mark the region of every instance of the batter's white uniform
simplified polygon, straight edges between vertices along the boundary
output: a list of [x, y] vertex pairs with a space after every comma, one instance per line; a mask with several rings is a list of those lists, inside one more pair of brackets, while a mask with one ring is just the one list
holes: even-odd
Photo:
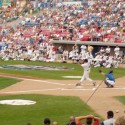
[[87, 63], [85, 63], [81, 65], [84, 69], [84, 72], [82, 77], [80, 81], [81, 84], [83, 81], [84, 79], [85, 81], [85, 79], [90, 81], [93, 82], [93, 80], [89, 78], [90, 69], [90, 65], [87, 61]]

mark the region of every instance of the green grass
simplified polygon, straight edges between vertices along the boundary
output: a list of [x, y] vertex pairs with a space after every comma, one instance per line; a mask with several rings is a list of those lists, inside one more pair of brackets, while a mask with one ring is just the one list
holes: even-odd
[[[19, 71], [20, 70], [4, 69], [0, 69], [0, 72], [3, 73], [11, 74], [15, 75], [28, 76], [36, 78], [53, 79], [67, 79], [62, 77], [65, 76], [82, 76], [83, 72], [83, 68], [80, 65], [76, 64], [59, 63], [49, 63], [34, 61], [36, 62], [28, 61], [1, 61], [0, 64], [0, 66], [5, 65], [23, 64], [26, 65], [34, 65], [41, 66], [39, 65], [46, 66], [52, 66], [67, 67], [70, 69], [68, 70], [62, 70], [58, 71], [50, 70], [52, 71], [43, 70], [39, 71], [41, 70], [32, 70], [28, 71], [28, 70], [23, 71], [25, 70], [21, 70]], [[90, 76], [91, 78], [96, 80], [100, 80], [104, 78], [104, 76], [102, 76], [102, 75], [98, 73], [98, 68], [92, 68], [91, 71]], [[120, 68], [116, 69], [114, 69], [114, 73], [116, 78], [118, 78], [124, 76], [125, 76], [125, 72], [124, 69]], [[110, 69], [108, 69], [102, 68], [102, 72], [103, 70], [106, 74]]]
[[36, 101], [37, 103], [33, 105], [25, 106], [18, 106], [4, 105], [0, 105], [0, 125], [26, 125], [27, 122], [31, 122], [34, 125], [42, 125], [43, 123], [43, 119], [47, 117], [48, 117], [52, 120], [50, 121], [55, 121], [59, 122], [60, 125], [65, 125], [68, 121], [70, 116], [76, 116], [92, 114], [95, 115], [95, 112], [89, 107], [83, 103], [84, 102], [79, 99], [81, 98], [76, 97], [60, 96], [56, 96], [38, 95], [12, 95], [10, 96], [0, 96], [0, 100], [7, 99], [23, 99]]
[[125, 105], [125, 96], [116, 96], [118, 97], [114, 97], [117, 99]]
[[0, 77], [0, 89], [2, 89], [6, 87], [14, 84], [21, 81], [21, 80], [10, 78], [8, 78]]

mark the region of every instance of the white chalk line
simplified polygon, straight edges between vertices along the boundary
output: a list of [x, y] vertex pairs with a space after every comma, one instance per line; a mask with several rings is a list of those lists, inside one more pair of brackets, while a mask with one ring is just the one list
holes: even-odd
[[24, 80], [33, 81], [38, 82], [42, 82], [51, 84], [62, 85], [63, 86], [64, 85], [68, 85], [63, 83], [52, 82], [44, 80], [40, 80], [30, 79], [21, 78]]
[[108, 89], [121, 90], [125, 90], [125, 86], [124, 88], [120, 87], [108, 88], [103, 88], [103, 87], [100, 89]]
[[[66, 85], [70, 86], [74, 85], [75, 87], [75, 84], [67, 84], [55, 82], [53, 82], [45, 80], [32, 79], [26, 78], [22, 78], [11, 76], [7, 76], [7, 77], [20, 79], [23, 80], [33, 81], [38, 82], [42, 82], [50, 84], [61, 85], [62, 86]], [[118, 86], [120, 87], [111, 88], [114, 89], [119, 89], [117, 88], [121, 89], [125, 89], [125, 86], [122, 87]], [[91, 83], [86, 83], [82, 86], [86, 86], [93, 85]], [[4, 76], [6, 75], [1, 75], [0, 73], [0, 76]], [[110, 88], [106, 88], [104, 89], [108, 89]], [[99, 85], [95, 86], [98, 87], [98, 86]], [[101, 88], [101, 87], [100, 86], [100, 88]]]
[[[54, 82], [49, 81], [45, 80], [32, 79], [28, 78], [23, 78], [11, 76], [7, 76], [7, 77], [12, 78], [16, 78], [22, 80], [32, 81], [37, 82], [43, 82], [49, 84], [61, 85], [62, 86], [67, 85], [69, 86], [72, 85], [70, 86], [74, 85], [75, 87], [75, 84], [67, 84]], [[93, 84], [89, 83], [85, 83], [84, 85], [86, 86], [91, 85]], [[4, 76], [5, 75], [0, 75], [0, 76]]]
[[[37, 90], [33, 90], [19, 91], [12, 91], [4, 92], [0, 92], [0, 94], [8, 94], [11, 93], [9, 94], [14, 93], [16, 94], [17, 93], [22, 93], [37, 92], [50, 91], [54, 91], [58, 90], [63, 91], [93, 91], [97, 89], [98, 87], [98, 85], [93, 88], [89, 89], [83, 87], [85, 86], [92, 85], [88, 83], [85, 84], [83, 86], [79, 86], [75, 88], [61, 88], [47, 89]], [[39, 80], [33, 79], [23, 78], [13, 77], [9, 76], [12, 78], [17, 78], [23, 80], [33, 81], [38, 82], [42, 82], [50, 84], [62, 85], [62, 86], [66, 85], [71, 86], [69, 85], [75, 86], [75, 84], [70, 84], [58, 83], [45, 80]], [[109, 89], [120, 90], [118, 89], [122, 90], [125, 90], [125, 87], [119, 87], [121, 86], [113, 88], [99, 87], [99, 89]]]
[[45, 89], [37, 90], [33, 90], [19, 91], [12, 91], [4, 92], [0, 92], [0, 94], [7, 94], [11, 93], [9, 94], [14, 93], [23, 93], [36, 92], [49, 91], [62, 90], [60, 91], [71, 90], [93, 90], [91, 89], [79, 89], [75, 88], [77, 89], [67, 88], [68, 89], [62, 88], [55, 88], [53, 89]]
[[[66, 84], [62, 83], [52, 82], [45, 80], [40, 80], [34, 79], [22, 78], [12, 76], [8, 76], [6, 77], [13, 78], [14, 78], [22, 80], [26, 80], [38, 82], [42, 82], [51, 84], [62, 85], [63, 86], [64, 85], [68, 85]], [[1, 76], [6, 76], [4, 75], [0, 75]], [[71, 84], [67, 84], [69, 85]]]
[[[87, 89], [81, 88], [55, 88], [53, 89], [45, 89], [37, 90], [33, 90], [19, 91], [12, 91], [4, 92], [0, 92], [0, 94], [11, 94], [24, 93], [37, 92], [51, 91], [58, 91], [56, 90], [61, 91], [93, 91], [98, 88], [93, 88], [89, 89], [85, 88]], [[99, 88], [102, 89], [106, 89], [111, 90], [109, 89], [114, 90], [112, 89], [117, 90], [125, 90], [125, 88], [121, 88], [120, 87], [116, 88]]]

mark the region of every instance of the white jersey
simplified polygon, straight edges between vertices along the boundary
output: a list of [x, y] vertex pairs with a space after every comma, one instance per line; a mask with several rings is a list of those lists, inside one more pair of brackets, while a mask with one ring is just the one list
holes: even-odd
[[33, 50], [32, 49], [28, 49], [28, 50], [27, 54], [30, 55], [32, 55]]
[[84, 69], [84, 71], [89, 71], [90, 69], [90, 64], [89, 63], [85, 63], [81, 65]]
[[101, 53], [104, 53], [105, 51], [104, 47], [103, 49], [102, 47], [100, 50]]
[[103, 120], [104, 125], [115, 125], [115, 119], [113, 118], [109, 118], [111, 119], [108, 119], [104, 121]]
[[115, 54], [118, 55], [119, 55], [120, 49], [121, 48], [117, 47], [114, 49]]
[[106, 48], [105, 50], [108, 55], [111, 51], [111, 48]]
[[87, 48], [85, 47], [87, 46], [83, 45], [82, 44], [81, 49], [85, 50]]

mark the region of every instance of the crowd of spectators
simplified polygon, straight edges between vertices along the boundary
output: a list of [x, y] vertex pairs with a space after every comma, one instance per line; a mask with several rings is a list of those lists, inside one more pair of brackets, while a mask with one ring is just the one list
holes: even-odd
[[[15, 30], [12, 26], [7, 26], [4, 28], [0, 27], [0, 54], [3, 60], [11, 60], [9, 59], [18, 60], [30, 60], [37, 61], [35, 60], [44, 61], [56, 61], [57, 57], [57, 54], [61, 54], [61, 61], [65, 61], [68, 59], [74, 60], [72, 61], [75, 62], [80, 59], [90, 58], [92, 61], [94, 66], [98, 66], [101, 65], [105, 66], [110, 67], [115, 64], [110, 63], [110, 65], [108, 65], [113, 59], [117, 68], [118, 63], [122, 63], [122, 59], [119, 56], [120, 47], [118, 52], [111, 55], [105, 51], [97, 53], [96, 57], [93, 57], [93, 54], [83, 47], [79, 48], [77, 46], [73, 46], [72, 50], [66, 50], [60, 46], [57, 48], [50, 43], [55, 40], [86, 41], [90, 41], [113, 42], [117, 43], [125, 42], [125, 4], [124, 0], [115, 0], [105, 1], [95, 0], [93, 4], [67, 5], [55, 8], [49, 8], [45, 7], [40, 9], [40, 14], [37, 16], [28, 17], [28, 16], [22, 18], [21, 22], [17, 26]], [[110, 61], [107, 62], [103, 61], [110, 57]], [[99, 59], [96, 58], [99, 57]]]
[[[72, 46], [71, 50], [64, 49], [62, 46], [59, 46], [58, 48], [52, 44], [48, 44], [47, 42], [42, 42], [33, 44], [33, 40], [31, 38], [29, 44], [23, 43], [22, 42], [13, 44], [13, 42], [9, 44], [4, 44], [0, 52], [0, 56], [2, 60], [6, 61], [11, 60], [24, 60], [33, 61], [52, 62], [57, 62], [57, 61], [65, 63], [70, 62], [75, 63], [79, 63], [80, 60], [83, 60], [88, 59], [92, 66], [95, 67], [102, 67], [109, 68], [113, 67], [118, 68], [119, 64], [122, 64], [124, 59], [123, 58], [120, 54], [120, 47], [116, 46], [112, 52], [110, 46], [105, 47], [107, 48], [100, 47], [99, 51], [97, 53], [96, 52], [94, 57], [93, 53], [94, 47], [90, 45], [86, 46], [87, 45], [82, 45], [80, 46], [76, 45], [76, 44]], [[21, 36], [20, 40], [22, 38]], [[28, 43], [28, 41], [26, 42]]]
[[[47, 8], [41, 9], [41, 16], [38, 17], [36, 23], [37, 23], [36, 25], [42, 24], [41, 25], [40, 27], [43, 33], [42, 34], [50, 39], [55, 40], [60, 40], [81, 41], [94, 41], [113, 42], [118, 43], [125, 42], [125, 4], [124, 0], [118, 0], [102, 1], [96, 0], [94, 4], [90, 5], [83, 4], [77, 5], [65, 5], [60, 8], [60, 7], [51, 10]], [[31, 19], [29, 19], [29, 20], [25, 22], [26, 26], [27, 25], [33, 26], [35, 22]], [[23, 21], [22, 26], [24, 23], [24, 22]]]
[[7, 23], [5, 22], [10, 22], [17, 19], [18, 18], [17, 13], [18, 12], [16, 8], [11, 9], [10, 7], [6, 8], [0, 8], [0, 24]]
[[44, 9], [45, 11], [42, 10], [41, 14], [43, 18], [40, 20], [43, 26], [44, 24], [45, 28], [43, 28], [44, 32], [45, 33], [42, 33], [52, 39], [59, 40], [71, 40], [77, 41], [75, 40], [86, 41], [95, 41], [114, 42], [119, 43], [125, 41], [125, 4], [123, 0], [113, 0], [107, 1], [103, 0], [105, 1], [95, 1], [95, 3], [91, 5], [70, 5], [66, 6], [66, 5], [60, 8], [57, 8], [50, 12], [50, 9], [46, 8]]
[[25, 17], [29, 15], [27, 14], [32, 14], [35, 10], [34, 6], [31, 4], [28, 5], [30, 6], [26, 6], [26, 5], [21, 7], [19, 1], [17, 1], [15, 6], [11, 5], [9, 5], [5, 7], [0, 7], [0, 24], [6, 24], [10, 22], [14, 21], [21, 18], [22, 16]]
[[[125, 42], [125, 4], [124, 0], [115, 0], [105, 1], [95, 0], [95, 3], [91, 5], [71, 5], [60, 7], [62, 8], [58, 7], [56, 9], [46, 8], [41, 9], [40, 16], [35, 19], [29, 18], [31, 19], [26, 19], [25, 21], [21, 22], [21, 26], [25, 24], [34, 28], [34, 24], [39, 25], [40, 25], [39, 28], [43, 31], [43, 35], [48, 37], [52, 39], [61, 40], [72, 40], [77, 41], [75, 40], [86, 41], [95, 41], [114, 42], [118, 43], [123, 42]], [[14, 9], [14, 13], [17, 13], [18, 11]], [[9, 13], [11, 17], [14, 14]], [[1, 15], [5, 16], [5, 13]]]
[[[91, 46], [87, 46], [83, 45], [79, 46], [78, 45], [74, 45], [71, 50], [67, 50], [60, 46], [57, 48], [53, 45], [51, 43], [52, 40], [59, 40], [82, 41], [106, 42], [119, 43], [125, 43], [125, 4], [124, 0], [95, 0], [93, 4], [89, 5], [89, 4], [72, 5], [64, 6], [57, 6], [57, 8], [47, 8], [47, 5], [41, 8], [39, 16], [25, 17], [21, 17], [22, 20], [16, 28], [9, 26], [4, 27], [6, 28], [0, 27], [0, 55], [2, 59], [6, 61], [11, 59], [14, 60], [27, 60], [36, 61], [36, 60], [40, 61], [53, 62], [59, 59], [63, 62], [65, 62], [70, 59], [75, 63], [80, 60], [89, 59], [94, 67], [103, 66], [108, 68], [113, 66], [117, 68], [120, 63], [122, 63], [122, 59], [120, 55], [120, 49], [118, 46], [114, 49], [114, 53], [111, 53], [110, 47], [105, 48], [101, 47], [94, 57], [92, 52], [94, 48]], [[0, 22], [2, 22], [6, 19], [7, 22], [12, 18], [17, 19], [17, 9], [8, 8], [8, 10], [1, 10], [1, 15]], [[87, 119], [85, 125], [99, 125], [98, 119], [93, 116], [86, 116], [85, 119]], [[81, 125], [80, 120], [81, 122], [81, 117], [77, 118], [77, 124], [76, 119], [73, 117], [69, 120], [74, 122], [68, 125]], [[125, 125], [125, 119], [124, 117], [120, 117], [113, 125]], [[49, 125], [50, 123], [49, 119], [45, 119], [43, 123]], [[58, 123], [54, 121], [53, 125], [58, 125]], [[124, 121], [122, 124], [118, 120]], [[102, 125], [105, 125], [105, 122], [103, 122]], [[32, 125], [29, 122], [28, 125]], [[94, 120], [92, 123], [92, 118]]]
[[[78, 117], [70, 116], [69, 121], [66, 125], [125, 125], [125, 116], [119, 116], [116, 120], [114, 117], [114, 112], [112, 111], [108, 111], [107, 114], [107, 120], [106, 118], [103, 122], [99, 117], [92, 116], [94, 115], [79, 116]], [[55, 125], [59, 125], [57, 121], [54, 121], [52, 124], [50, 118], [45, 118], [43, 122], [44, 125], [52, 125], [50, 124]], [[31, 123], [27, 123], [27, 125], [32, 125]]]

